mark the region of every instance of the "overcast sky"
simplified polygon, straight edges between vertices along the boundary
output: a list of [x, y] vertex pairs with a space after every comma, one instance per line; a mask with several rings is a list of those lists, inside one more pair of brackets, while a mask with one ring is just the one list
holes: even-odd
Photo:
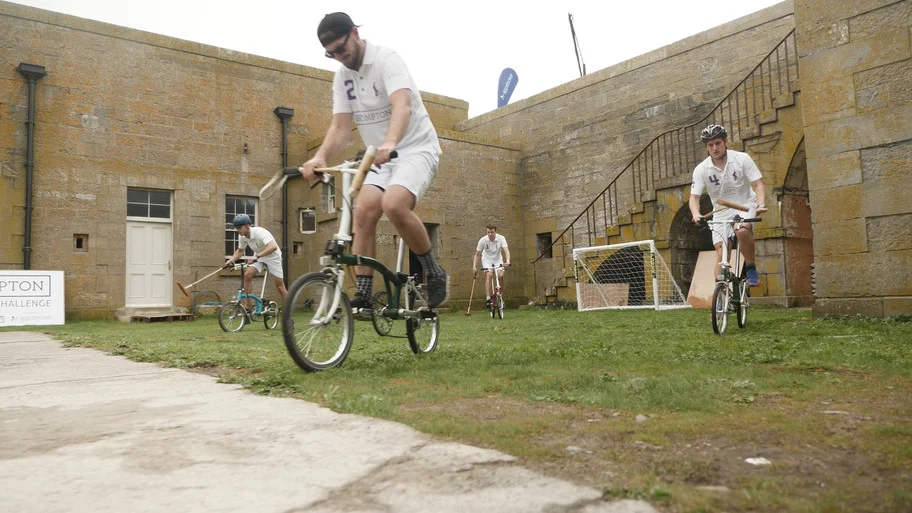
[[320, 2], [292, 0], [14, 0], [18, 3], [229, 49], [334, 71], [339, 64], [325, 57], [316, 36], [316, 28], [325, 13], [342, 9], [352, 17], [364, 38], [397, 51], [402, 56], [421, 90], [468, 101], [470, 118], [497, 108], [497, 83], [502, 70], [511, 66], [519, 76], [511, 103], [580, 77], [568, 19], [570, 12], [588, 74], [780, 2], [776, 0], [736, 0], [713, 2], [667, 0], [523, 2], [466, 0], [443, 2], [433, 0]]

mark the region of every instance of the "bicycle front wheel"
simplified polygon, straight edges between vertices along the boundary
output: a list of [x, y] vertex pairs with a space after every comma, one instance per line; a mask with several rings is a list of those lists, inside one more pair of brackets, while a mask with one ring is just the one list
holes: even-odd
[[439, 336], [439, 314], [435, 311], [430, 312], [434, 314], [432, 318], [423, 318], [419, 319], [411, 318], [407, 319], [406, 324], [407, 339], [414, 354], [428, 353], [432, 352], [436, 349]]
[[246, 323], [247, 316], [245, 308], [237, 300], [224, 303], [219, 309], [218, 314], [218, 321], [221, 328], [226, 332], [237, 332], [241, 331]]
[[750, 286], [743, 280], [739, 282], [738, 288], [740, 293], [740, 297], [737, 312], [737, 320], [739, 328], [743, 328], [746, 326], [749, 308]]
[[338, 305], [334, 311], [330, 311], [336, 291], [337, 284], [334, 276], [323, 273], [310, 273], [299, 278], [292, 286], [287, 296], [282, 316], [283, 326], [283, 335], [286, 347], [295, 363], [305, 371], [312, 372], [328, 369], [342, 364], [350, 351], [354, 332], [354, 323], [350, 301], [343, 292], [340, 296]]
[[712, 315], [712, 324], [714, 332], [720, 335], [724, 334], [727, 328], [728, 318], [728, 313], [730, 301], [730, 292], [727, 282], [718, 282], [713, 293], [712, 306], [713, 310]]
[[497, 317], [502, 320], [504, 317], [505, 304], [502, 295], [498, 292], [493, 299], [494, 308], [496, 311]]
[[263, 312], [263, 318], [266, 329], [272, 330], [277, 327], [279, 319], [279, 311], [278, 304], [274, 301], [268, 301]]

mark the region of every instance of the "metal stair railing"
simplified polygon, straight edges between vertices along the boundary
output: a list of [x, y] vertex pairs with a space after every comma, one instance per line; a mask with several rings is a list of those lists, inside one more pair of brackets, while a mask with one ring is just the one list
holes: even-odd
[[537, 277], [534, 266], [547, 255], [556, 253], [555, 247], [560, 247], [561, 267], [566, 268], [568, 254], [576, 247], [592, 246], [597, 238], [606, 236], [608, 227], [620, 225], [621, 212], [630, 213], [635, 205], [653, 199], [659, 182], [666, 183], [676, 178], [689, 179], [694, 168], [705, 156], [705, 150], [699, 139], [699, 133], [707, 124], [723, 124], [728, 129], [730, 146], [740, 144], [746, 139], [760, 134], [760, 125], [770, 120], [775, 113], [777, 99], [790, 96], [798, 91], [798, 58], [794, 28], [730, 93], [719, 102], [709, 114], [696, 123], [660, 134], [632, 159], [563, 231], [533, 261], [533, 275]]

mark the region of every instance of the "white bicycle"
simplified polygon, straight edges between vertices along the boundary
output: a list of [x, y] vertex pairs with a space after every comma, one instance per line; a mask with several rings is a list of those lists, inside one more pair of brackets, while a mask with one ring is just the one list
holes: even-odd
[[[352, 346], [354, 331], [354, 313], [344, 288], [346, 268], [357, 265], [370, 267], [382, 276], [386, 289], [375, 295], [371, 319], [378, 334], [389, 336], [392, 320], [404, 320], [409, 344], [414, 354], [429, 353], [436, 349], [439, 335], [439, 317], [437, 309], [428, 307], [426, 290], [415, 275], [407, 275], [401, 272], [405, 244], [400, 242], [397, 270], [393, 271], [374, 258], [348, 253], [347, 249], [351, 242], [352, 199], [358, 192], [371, 165], [376, 149], [370, 145], [360, 161], [349, 161], [334, 167], [315, 169], [328, 181], [330, 171], [342, 174], [343, 200], [338, 232], [328, 241], [324, 254], [319, 261], [321, 270], [303, 275], [291, 285], [286, 299], [282, 319], [284, 341], [293, 360], [305, 371], [312, 372], [339, 366], [344, 362]], [[299, 168], [291, 167], [281, 171], [286, 176], [300, 176]]]
[[483, 268], [484, 272], [492, 272], [492, 287], [493, 291], [491, 299], [491, 304], [488, 308], [492, 318], [496, 318], [503, 319], [504, 317], [505, 304], [503, 298], [502, 291], [502, 287], [500, 282], [498, 270], [504, 270], [505, 268], [503, 264], [499, 264], [498, 266]]
[[[748, 207], [723, 200], [717, 200], [718, 204], [724, 207], [703, 215], [703, 223], [716, 233], [722, 235], [722, 257], [720, 265], [721, 274], [717, 278], [712, 300], [712, 326], [715, 333], [721, 335], [726, 332], [728, 325], [728, 314], [736, 312], [738, 328], [744, 328], [747, 322], [750, 299], [750, 288], [741, 269], [741, 251], [736, 251], [734, 262], [730, 262], [730, 250], [737, 248], [737, 238], [735, 234], [739, 224], [761, 222], [762, 218], [742, 218], [738, 215], [730, 219], [724, 220], [714, 220], [710, 219], [714, 213], [730, 208], [745, 212], [750, 211]], [[730, 237], [725, 237], [726, 232], [731, 233]], [[725, 228], [731, 226], [730, 232]]]

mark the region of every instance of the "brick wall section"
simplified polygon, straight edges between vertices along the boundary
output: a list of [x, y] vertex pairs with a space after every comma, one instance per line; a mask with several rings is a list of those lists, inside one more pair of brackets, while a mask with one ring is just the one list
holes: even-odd
[[[173, 277], [186, 283], [224, 262], [224, 195], [256, 196], [260, 186], [281, 166], [281, 123], [273, 111], [278, 106], [296, 109], [289, 125], [289, 162], [300, 162], [307, 153], [305, 142], [322, 135], [330, 123], [332, 72], [324, 71], [0, 1], [0, 145], [0, 197], [9, 227], [0, 237], [0, 268], [22, 268], [26, 138], [27, 82], [15, 69], [22, 62], [44, 66], [49, 74], [38, 82], [36, 98], [37, 117], [33, 205], [32, 269], [65, 269], [67, 310], [82, 316], [105, 316], [124, 305], [126, 192], [129, 186], [173, 191]], [[467, 103], [427, 93], [427, 104], [438, 124], [451, 125], [467, 117]], [[259, 224], [281, 237], [281, 201], [273, 200], [259, 204]], [[89, 252], [73, 252], [73, 234], [89, 235]], [[178, 305], [190, 304], [174, 287], [173, 296]]]
[[[791, 2], [783, 2], [772, 7], [584, 77], [460, 124], [467, 133], [498, 137], [522, 146], [523, 209], [528, 227], [550, 225], [558, 232], [562, 231], [585, 207], [652, 139], [665, 131], [698, 121], [741, 81], [794, 27]], [[534, 242], [534, 230], [527, 229], [526, 240]]]
[[[436, 178], [415, 211], [426, 225], [436, 225], [436, 236], [433, 242], [440, 261], [451, 277], [451, 307], [466, 307], [472, 281], [471, 264], [477, 240], [485, 234], [485, 226], [492, 221], [517, 249], [511, 249], [515, 262], [531, 258], [522, 248], [521, 238], [523, 221], [520, 203], [518, 167], [519, 151], [495, 140], [473, 137], [447, 130], [438, 130], [443, 152]], [[320, 214], [318, 218], [318, 231], [313, 234], [292, 233], [291, 239], [302, 244], [305, 249], [300, 256], [291, 258], [291, 276], [299, 276], [318, 267], [317, 262], [328, 240], [338, 231], [338, 215]], [[396, 231], [389, 221], [382, 219], [378, 227], [377, 259], [393, 269], [396, 261]], [[301, 184], [294, 184], [290, 192], [294, 204], [320, 208], [319, 187], [312, 191]], [[506, 299], [514, 305], [524, 300], [521, 276], [516, 276], [514, 288], [505, 288]], [[356, 133], [344, 156], [352, 155], [360, 144], [360, 138]], [[342, 196], [341, 181], [337, 182], [337, 196], [340, 206]], [[476, 286], [476, 300], [479, 295]]]
[[907, 174], [912, 155], [912, 83], [912, 1], [865, 0], [854, 2], [828, 2], [824, 0], [795, 0], [803, 92], [815, 101], [804, 102], [807, 163], [813, 220], [816, 285], [815, 315], [863, 313], [880, 316], [912, 313], [912, 279], [906, 271], [912, 261], [912, 201]]

